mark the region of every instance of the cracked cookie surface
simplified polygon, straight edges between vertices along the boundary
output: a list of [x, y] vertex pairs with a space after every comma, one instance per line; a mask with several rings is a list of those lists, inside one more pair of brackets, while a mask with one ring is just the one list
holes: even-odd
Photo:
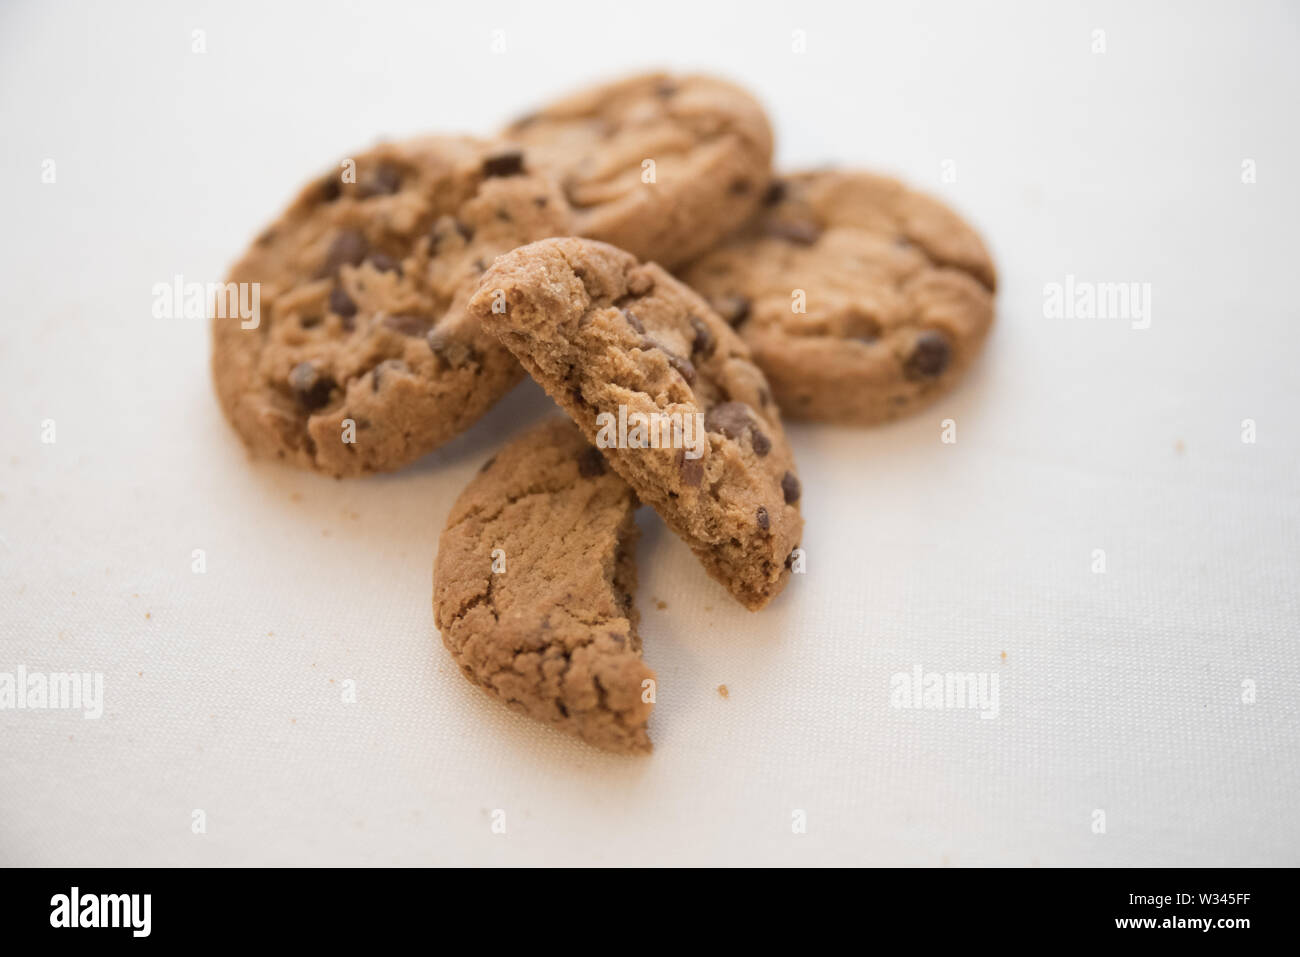
[[771, 174], [772, 132], [762, 108], [746, 91], [711, 76], [652, 73], [584, 90], [514, 122], [500, 135], [523, 146], [529, 158], [558, 179], [575, 211], [576, 233], [616, 245], [643, 259], [674, 269], [699, 255], [742, 224], [755, 209]]
[[391, 470], [409, 463], [466, 429], [522, 377], [516, 360], [465, 313], [467, 297], [493, 257], [525, 242], [571, 232], [570, 209], [552, 180], [529, 172], [514, 149], [465, 137], [431, 137], [377, 146], [307, 186], [278, 220], [263, 232], [229, 274], [229, 283], [260, 283], [260, 314], [256, 328], [242, 328], [240, 317], [213, 318], [213, 375], [223, 410], [252, 452], [339, 477]]
[[[609, 440], [608, 417], [680, 422], [680, 442], [669, 432], [665, 441], [629, 431], [623, 447], [601, 447], [612, 466], [693, 550], [707, 571], [750, 609], [761, 608], [785, 586], [790, 573], [790, 558], [802, 535], [801, 488], [776, 405], [764, 377], [737, 334], [695, 293], [654, 263], [642, 264], [625, 251], [597, 241], [569, 238], [539, 241], [500, 257], [484, 276], [470, 304], [471, 311], [512, 350], [524, 366], [595, 444]], [[651, 447], [633, 447], [633, 440], [650, 440]], [[685, 431], [699, 427], [698, 443]]]
[[996, 270], [981, 240], [967, 224], [937, 201], [888, 178], [860, 172], [827, 170], [792, 175], [772, 181], [761, 214], [739, 235], [695, 262], [681, 276], [735, 326], [766, 374], [783, 413], [791, 418], [851, 424], [872, 424], [907, 415], [950, 390], [979, 352], [993, 320]]
[[555, 416], [518, 437], [491, 458], [454, 504], [439, 544], [434, 573], [434, 614], [444, 643], [468, 679], [514, 709], [611, 752], [642, 753], [652, 749], [645, 726], [654, 704], [643, 700], [644, 684], [655, 676], [642, 660], [635, 604], [636, 495], [570, 421]]

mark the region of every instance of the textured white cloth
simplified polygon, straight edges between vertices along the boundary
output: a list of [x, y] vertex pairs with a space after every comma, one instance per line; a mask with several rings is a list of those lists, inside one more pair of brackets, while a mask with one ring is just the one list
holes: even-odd
[[[102, 672], [105, 712], [0, 710], [0, 864], [453, 863], [1300, 864], [1297, 580], [1300, 549], [1300, 325], [1296, 302], [1298, 15], [1284, 4], [904, 5], [512, 5], [27, 4], [0, 7], [0, 198], [3, 208], [0, 437], [0, 671]], [[828, 161], [894, 172], [948, 200], [984, 233], [1001, 269], [998, 321], [984, 357], [958, 391], [917, 417], [881, 429], [790, 427], [805, 490], [807, 569], [767, 611], [749, 614], [704, 576], [688, 550], [647, 510], [639, 556], [645, 656], [661, 677], [650, 759], [612, 758], [511, 713], [467, 684], [442, 648], [432, 622], [430, 577], [436, 539], [455, 496], [498, 444], [551, 407], [530, 382], [464, 437], [399, 475], [342, 483], [247, 459], [212, 397], [206, 322], [150, 316], [154, 283], [215, 280], [307, 177], [379, 136], [438, 130], [479, 132], [587, 80], [653, 63], [712, 69], [752, 86], [770, 107], [786, 169]], [[1150, 283], [1150, 328], [1122, 320], [1045, 318], [1044, 285], [1074, 281]], [[914, 670], [997, 676], [998, 714], [891, 707], [892, 679]], [[941, 443], [942, 420], [956, 421], [957, 443]], [[1242, 420], [1255, 420], [1257, 442], [1242, 442]]]

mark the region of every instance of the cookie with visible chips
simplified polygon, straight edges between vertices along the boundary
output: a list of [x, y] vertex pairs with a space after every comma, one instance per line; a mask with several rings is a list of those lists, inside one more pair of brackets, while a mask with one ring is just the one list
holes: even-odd
[[771, 129], [763, 109], [751, 95], [731, 84], [710, 76], [651, 73], [584, 90], [513, 122], [500, 136], [520, 145], [530, 161], [559, 180], [575, 212], [576, 233], [616, 245], [641, 258], [674, 269], [700, 255], [742, 224], [756, 208], [769, 180], [773, 145]]
[[443, 641], [467, 679], [514, 709], [611, 752], [645, 753], [651, 750], [646, 724], [653, 709], [654, 672], [642, 661], [635, 593], [636, 496], [571, 421], [556, 416], [523, 433], [498, 452], [464, 490], [453, 507], [440, 540], [434, 574], [434, 616]]
[[494, 257], [528, 241], [572, 232], [571, 210], [553, 181], [530, 170], [515, 149], [469, 138], [433, 137], [376, 146], [307, 186], [230, 271], [229, 283], [258, 284], [260, 307], [255, 327], [235, 316], [213, 318], [213, 374], [223, 410], [252, 452], [338, 477], [393, 470], [409, 463], [466, 429], [523, 376], [516, 360], [464, 311], [468, 296]]
[[739, 235], [692, 264], [681, 276], [735, 326], [767, 376], [782, 412], [790, 418], [850, 424], [874, 424], [909, 414], [949, 391], [979, 353], [993, 320], [996, 270], [978, 234], [941, 203], [892, 179], [861, 172], [828, 170], [793, 174], [774, 181], [755, 220]]
[[757, 609], [769, 602], [788, 582], [792, 555], [801, 538], [800, 484], [778, 411], [765, 380], [740, 338], [699, 296], [654, 263], [642, 264], [627, 252], [594, 240], [570, 238], [539, 241], [502, 256], [484, 275], [469, 310], [512, 351], [531, 374], [603, 452], [612, 466], [693, 550], [707, 571], [748, 608]]

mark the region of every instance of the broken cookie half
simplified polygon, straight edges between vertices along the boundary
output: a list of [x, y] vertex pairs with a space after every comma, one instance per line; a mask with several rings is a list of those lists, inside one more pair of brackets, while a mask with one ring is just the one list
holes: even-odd
[[634, 600], [637, 496], [571, 422], [557, 417], [528, 430], [499, 452], [467, 486], [453, 507], [440, 541], [434, 572], [434, 615], [444, 643], [468, 679], [515, 710], [577, 736], [600, 749], [622, 753], [648, 753], [652, 747], [645, 727], [653, 707], [655, 674], [642, 660]]
[[749, 609], [762, 608], [785, 587], [802, 533], [801, 486], [772, 392], [742, 339], [699, 295], [654, 263], [640, 263], [628, 252], [594, 240], [565, 238], [537, 241], [498, 257], [483, 277], [468, 306], [472, 316], [498, 337], [606, 456], [610, 464], [692, 549], [706, 570]]

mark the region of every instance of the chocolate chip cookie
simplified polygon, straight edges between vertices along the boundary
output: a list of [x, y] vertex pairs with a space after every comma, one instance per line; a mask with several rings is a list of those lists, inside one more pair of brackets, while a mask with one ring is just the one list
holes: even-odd
[[559, 179], [576, 215], [576, 233], [612, 243], [671, 269], [690, 261], [742, 224], [755, 209], [771, 175], [772, 133], [763, 109], [749, 94], [730, 84], [708, 76], [674, 76], [658, 73], [638, 76], [581, 92], [513, 122], [501, 135], [521, 145], [529, 159]]
[[500, 257], [484, 276], [469, 309], [514, 352], [524, 366], [604, 453], [613, 467], [694, 551], [707, 570], [751, 610], [762, 607], [786, 585], [792, 551], [799, 544], [803, 523], [799, 508], [801, 487], [769, 387], [743, 342], [703, 299], [654, 263], [640, 264], [633, 255], [598, 241], [569, 238], [536, 242]]
[[439, 545], [434, 574], [434, 614], [444, 642], [468, 679], [515, 709], [609, 751], [635, 753], [652, 749], [645, 726], [653, 707], [654, 674], [642, 660], [635, 605], [636, 496], [569, 420], [556, 417], [529, 430], [501, 450], [468, 485], [453, 507]]
[[217, 392], [226, 415], [253, 452], [340, 477], [390, 470], [411, 462], [467, 428], [523, 376], [516, 361], [464, 311], [468, 295], [495, 256], [525, 242], [571, 232], [571, 210], [554, 182], [529, 170], [515, 149], [465, 138], [433, 137], [377, 146], [310, 184], [232, 269], [228, 282], [260, 284], [260, 313], [255, 329], [236, 316], [213, 319], [213, 369]]
[[945, 393], [959, 378], [979, 352], [992, 322], [996, 272], [979, 236], [944, 205], [891, 179], [865, 173], [832, 171], [805, 172], [775, 180], [764, 198], [764, 209], [740, 236], [698, 260], [682, 276], [735, 326], [767, 376], [783, 413], [792, 418], [867, 425], [903, 416]]

